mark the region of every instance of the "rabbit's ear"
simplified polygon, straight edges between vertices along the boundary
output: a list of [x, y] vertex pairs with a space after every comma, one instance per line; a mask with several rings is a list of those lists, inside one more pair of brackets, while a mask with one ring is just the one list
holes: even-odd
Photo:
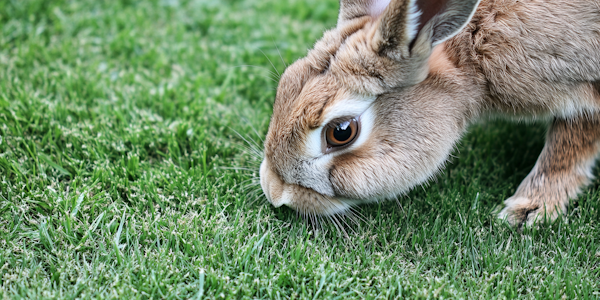
[[372, 41], [373, 48], [379, 55], [404, 56], [409, 55], [413, 47], [425, 43], [428, 49], [454, 36], [466, 26], [475, 12], [480, 0], [392, 0], [381, 16], [377, 30]]
[[347, 21], [358, 18], [366, 16], [370, 16], [374, 18], [378, 17], [383, 13], [390, 2], [390, 0], [340, 0], [340, 9], [338, 19], [338, 26], [343, 25]]

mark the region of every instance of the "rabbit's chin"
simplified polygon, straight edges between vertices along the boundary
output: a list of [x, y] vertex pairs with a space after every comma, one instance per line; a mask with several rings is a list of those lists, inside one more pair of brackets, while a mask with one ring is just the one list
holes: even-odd
[[260, 181], [262, 189], [267, 199], [274, 207], [287, 206], [303, 214], [314, 215], [329, 215], [342, 214], [353, 206], [370, 201], [365, 201], [325, 195], [319, 193], [309, 188], [294, 184], [290, 184], [283, 182], [268, 166], [265, 160], [261, 165], [260, 174]]

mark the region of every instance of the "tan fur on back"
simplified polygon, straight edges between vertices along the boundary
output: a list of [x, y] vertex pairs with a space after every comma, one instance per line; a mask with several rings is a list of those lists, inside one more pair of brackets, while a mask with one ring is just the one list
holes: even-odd
[[475, 83], [482, 89], [481, 94], [486, 98], [482, 104], [508, 114], [531, 115], [574, 113], [578, 111], [597, 108], [599, 104], [593, 99], [591, 82], [600, 80], [600, 0], [572, 0], [566, 1], [534, 0], [529, 1], [507, 0], [489, 0], [482, 2], [468, 27], [461, 33], [447, 42], [447, 51], [449, 56], [460, 69], [468, 75], [478, 79]]

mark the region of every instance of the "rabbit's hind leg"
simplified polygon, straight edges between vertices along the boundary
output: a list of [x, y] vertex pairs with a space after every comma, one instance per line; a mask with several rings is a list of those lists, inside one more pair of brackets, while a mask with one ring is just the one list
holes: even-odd
[[591, 172], [600, 148], [600, 115], [587, 115], [566, 119], [555, 118], [549, 128], [546, 143], [539, 158], [530, 174], [524, 179], [513, 196], [505, 200], [505, 208], [499, 213], [498, 217], [506, 220], [514, 226], [531, 225], [536, 222], [553, 221], [561, 214], [566, 213], [569, 199], [574, 199], [584, 186], [588, 184], [592, 177]]

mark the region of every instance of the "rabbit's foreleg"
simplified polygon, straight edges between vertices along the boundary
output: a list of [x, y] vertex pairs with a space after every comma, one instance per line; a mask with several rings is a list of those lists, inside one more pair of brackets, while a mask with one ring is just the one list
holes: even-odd
[[566, 213], [569, 199], [574, 199], [584, 186], [588, 184], [592, 177], [591, 172], [598, 153], [600, 149], [600, 115], [588, 115], [567, 119], [555, 118], [549, 128], [546, 143], [539, 158], [530, 174], [524, 179], [513, 196], [505, 200], [505, 208], [500, 212], [499, 217], [506, 220], [513, 225], [532, 224], [536, 222], [550, 221], [554, 220], [561, 214]]

